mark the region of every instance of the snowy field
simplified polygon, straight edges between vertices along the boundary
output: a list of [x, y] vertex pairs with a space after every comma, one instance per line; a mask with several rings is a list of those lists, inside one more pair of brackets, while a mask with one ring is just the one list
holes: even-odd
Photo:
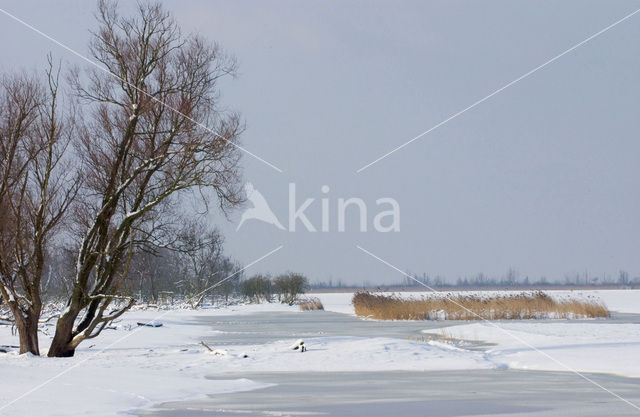
[[[0, 416], [106, 416], [135, 414], [169, 401], [206, 399], [209, 395], [243, 392], [256, 392], [274, 385], [268, 378], [250, 378], [259, 373], [293, 372], [299, 375], [315, 372], [349, 372], [525, 370], [600, 373], [640, 378], [640, 362], [636, 359], [640, 344], [640, 290], [599, 290], [595, 291], [550, 291], [556, 297], [600, 298], [615, 315], [610, 319], [588, 320], [546, 320], [482, 322], [382, 322], [354, 318], [349, 293], [313, 294], [321, 299], [327, 312], [299, 312], [296, 307], [277, 304], [241, 305], [224, 308], [162, 311], [140, 310], [128, 312], [113, 330], [105, 330], [100, 337], [82, 344], [73, 358], [42, 358], [12, 353], [0, 354], [0, 367], [3, 377], [0, 383]], [[0, 345], [15, 345], [18, 341], [7, 326], [0, 326]], [[297, 338], [303, 338], [309, 350], [302, 354], [289, 348]], [[153, 320], [164, 323], [160, 328], [137, 327], [136, 322]], [[199, 342], [204, 341], [222, 354], [214, 355]], [[49, 337], [41, 335], [42, 351], [46, 352]], [[262, 317], [261, 325], [256, 325], [255, 317]], [[419, 292], [406, 295], [419, 298]]]

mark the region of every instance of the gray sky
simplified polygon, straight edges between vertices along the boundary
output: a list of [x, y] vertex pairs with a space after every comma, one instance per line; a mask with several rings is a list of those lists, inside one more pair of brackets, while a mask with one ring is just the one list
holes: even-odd
[[[246, 178], [263, 194], [282, 223], [287, 224], [289, 182], [296, 182], [298, 200], [316, 197], [307, 214], [313, 224], [320, 225], [320, 198], [329, 197], [331, 232], [282, 231], [258, 221], [249, 221], [236, 233], [240, 209], [229, 223], [217, 213], [210, 216], [225, 232], [228, 253], [246, 264], [282, 244], [284, 248], [247, 272], [298, 270], [317, 280], [388, 283], [401, 279], [401, 275], [356, 249], [356, 243], [404, 270], [456, 278], [474, 274], [503, 275], [510, 266], [534, 279], [544, 275], [551, 280], [587, 270], [591, 275], [614, 274], [621, 268], [640, 276], [640, 151], [638, 106], [640, 102], [640, 13], [357, 175], [356, 170], [640, 7], [639, 1], [403, 1], [257, 2], [166, 0], [185, 31], [196, 30], [238, 56], [240, 76], [223, 84], [223, 101], [232, 109], [242, 112], [248, 127], [242, 139], [245, 148], [285, 170], [282, 174], [247, 156], [244, 160]], [[0, 6], [65, 44], [85, 54], [94, 3], [81, 0], [17, 2], [0, 0]], [[75, 64], [81, 60], [0, 14], [0, 70], [41, 66], [48, 51]], [[357, 215], [347, 218], [347, 232], [337, 233], [337, 198], [361, 197], [367, 202], [371, 227], [378, 197], [393, 197], [401, 205], [400, 233], [357, 232]], [[319, 189], [325, 184], [332, 188], [326, 196]]]

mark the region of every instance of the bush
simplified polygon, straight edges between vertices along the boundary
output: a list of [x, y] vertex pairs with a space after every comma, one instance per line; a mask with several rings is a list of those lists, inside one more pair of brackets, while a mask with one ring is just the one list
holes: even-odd
[[241, 294], [257, 304], [263, 299], [268, 302], [271, 302], [272, 292], [272, 284], [269, 277], [261, 275], [256, 275], [241, 282]]
[[274, 290], [278, 294], [280, 302], [292, 305], [295, 303], [299, 295], [305, 293], [308, 287], [308, 280], [304, 275], [297, 273], [286, 273], [275, 278], [274, 283]]

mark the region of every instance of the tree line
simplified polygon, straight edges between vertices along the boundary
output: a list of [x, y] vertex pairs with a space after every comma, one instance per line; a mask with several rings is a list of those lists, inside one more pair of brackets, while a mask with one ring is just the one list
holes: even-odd
[[307, 277], [299, 273], [288, 272], [284, 274], [279, 275], [274, 278], [261, 274], [255, 275], [245, 280], [240, 283], [240, 292], [245, 298], [258, 303], [262, 301], [271, 302], [276, 294], [278, 302], [284, 303], [292, 305], [298, 300], [299, 295], [304, 294], [309, 288], [309, 282]]
[[[141, 250], [134, 253], [131, 258], [128, 273], [120, 291], [121, 295], [133, 298], [148, 305], [170, 304], [187, 301], [192, 307], [197, 307], [204, 301], [220, 298], [227, 300], [230, 296], [239, 294], [238, 282], [244, 275], [236, 272], [242, 269], [242, 265], [223, 253], [223, 237], [216, 228], [207, 228], [205, 224], [200, 222], [186, 223], [183, 230], [175, 237], [175, 248], [153, 248], [153, 250]], [[45, 278], [41, 293], [43, 298], [52, 303], [65, 302], [72, 287], [75, 273], [75, 251], [65, 246], [53, 247], [47, 259], [44, 272]], [[232, 279], [225, 279], [232, 275]]]
[[416, 287], [456, 288], [510, 287], [519, 288], [536, 288], [548, 286], [569, 287], [581, 286], [630, 288], [640, 286], [640, 277], [632, 277], [626, 270], [620, 270], [614, 274], [595, 275], [588, 272], [571, 274], [566, 274], [563, 278], [549, 279], [543, 276], [536, 279], [526, 276], [522, 277], [514, 268], [509, 268], [503, 276], [491, 276], [481, 273], [468, 277], [460, 277], [453, 281], [449, 280], [445, 277], [438, 275], [433, 276], [426, 273], [419, 274], [407, 272], [407, 277], [393, 283], [385, 284], [374, 284], [366, 281], [360, 285], [354, 284], [347, 284], [343, 280], [319, 282], [312, 283], [310, 287], [315, 290], [332, 289], [347, 289], [370, 288], [389, 289], [405, 287]]

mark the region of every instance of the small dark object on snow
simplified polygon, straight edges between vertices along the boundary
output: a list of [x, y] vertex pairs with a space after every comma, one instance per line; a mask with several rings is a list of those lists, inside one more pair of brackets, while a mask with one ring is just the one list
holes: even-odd
[[19, 349], [19, 346], [15, 345], [0, 345], [0, 353], [8, 353], [13, 350], [18, 349]]
[[207, 348], [209, 352], [213, 352], [214, 350], [207, 344], [203, 341], [201, 341], [200, 344], [206, 348]]
[[138, 327], [139, 326], [152, 327], [161, 327], [162, 325], [162, 323], [153, 321], [149, 322], [137, 322]]
[[305, 345], [303, 340], [299, 339], [291, 347], [292, 350], [300, 350], [300, 352], [305, 352], [307, 349]]

